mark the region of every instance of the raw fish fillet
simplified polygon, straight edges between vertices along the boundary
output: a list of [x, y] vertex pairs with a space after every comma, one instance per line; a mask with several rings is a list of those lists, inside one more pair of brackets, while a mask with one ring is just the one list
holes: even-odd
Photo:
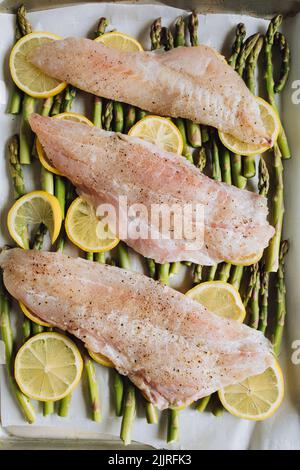
[[199, 123], [210, 125], [233, 135], [240, 140], [250, 143], [261, 143], [272, 146], [271, 138], [267, 133], [261, 120], [258, 105], [254, 97], [247, 88], [240, 76], [230, 67], [216, 51], [204, 45], [196, 47], [180, 47], [164, 53], [150, 52], [126, 52], [107, 47], [98, 42], [82, 38], [68, 38], [64, 40], [50, 42], [33, 50], [29, 57], [30, 61], [48, 75], [69, 83], [81, 89], [99, 96], [128, 103], [159, 115], [187, 118]]
[[[165, 204], [169, 207], [176, 203], [180, 208], [190, 204], [194, 207], [198, 204], [204, 209], [204, 238], [199, 235], [199, 242], [191, 243], [187, 238], [174, 239], [171, 225], [168, 233], [161, 228], [159, 235], [169, 236], [169, 239], [155, 238], [135, 238], [129, 234], [127, 238], [119, 236], [130, 246], [139, 253], [160, 263], [184, 260], [206, 265], [212, 265], [225, 260], [235, 262], [261, 252], [267, 245], [275, 230], [267, 223], [267, 200], [260, 195], [215, 181], [200, 173], [198, 169], [181, 156], [163, 151], [153, 145], [139, 139], [90, 127], [84, 124], [44, 117], [35, 114], [30, 116], [30, 124], [33, 130], [37, 134], [51, 164], [72, 181], [81, 196], [97, 208], [102, 203], [111, 203], [118, 212], [120, 196], [127, 196], [128, 206], [143, 204], [150, 214], [154, 204]], [[153, 227], [159, 230], [150, 217], [141, 213], [140, 220], [150, 233]], [[125, 212], [120, 210], [119, 223], [129, 218]], [[190, 213], [191, 225], [195, 228], [194, 214]]]
[[23, 303], [40, 318], [80, 338], [91, 351], [102, 353], [110, 359], [121, 374], [127, 375], [146, 397], [161, 409], [188, 404], [223, 387], [243, 380], [252, 375], [262, 373], [273, 361], [270, 344], [262, 333], [232, 320], [226, 320], [210, 312], [197, 302], [170, 288], [141, 274], [106, 265], [95, 263], [79, 258], [75, 259], [59, 253], [16, 249], [11, 249], [0, 254], [0, 264], [4, 271], [4, 283], [10, 294]]

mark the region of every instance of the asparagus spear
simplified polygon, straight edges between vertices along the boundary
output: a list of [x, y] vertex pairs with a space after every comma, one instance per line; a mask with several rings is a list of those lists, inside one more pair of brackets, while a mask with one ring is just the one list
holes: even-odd
[[114, 374], [114, 385], [115, 407], [115, 412], [117, 417], [123, 416], [122, 415], [122, 409], [124, 393], [124, 385], [122, 377], [121, 377], [117, 371], [115, 371]]
[[[188, 141], [192, 147], [197, 148], [201, 147], [202, 143], [200, 125], [189, 120], [186, 120], [187, 138]], [[198, 46], [198, 18], [196, 13], [192, 11], [192, 13], [189, 17], [188, 23], [188, 27], [190, 36], [190, 42], [192, 46]], [[184, 29], [184, 24], [183, 27]]]
[[161, 22], [161, 18], [158, 18], [152, 23], [150, 31], [151, 46], [151, 50], [155, 50], [160, 48], [161, 46], [161, 39], [162, 31]]
[[289, 247], [289, 243], [287, 240], [283, 240], [280, 245], [279, 260], [279, 265], [277, 273], [276, 284], [276, 300], [275, 329], [272, 337], [272, 341], [274, 352], [277, 356], [279, 356], [282, 339], [286, 313], [286, 301], [285, 296], [286, 292], [284, 267], [285, 255], [287, 254]]
[[[217, 181], [221, 181], [222, 179], [220, 163], [219, 152], [217, 137], [217, 133], [215, 129], [211, 129], [210, 133], [211, 140], [210, 138], [211, 145], [212, 167], [212, 178]], [[216, 274], [217, 270], [217, 265], [213, 265], [208, 268], [207, 275], [207, 281], [211, 281], [215, 279]]]
[[64, 97], [62, 103], [61, 107], [64, 113], [65, 112], [70, 112], [72, 105], [74, 98], [75, 100], [76, 94], [76, 89], [70, 85], [68, 85], [66, 89]]
[[113, 101], [109, 100], [105, 103], [103, 117], [103, 128], [108, 131], [111, 130], [112, 126], [113, 118]]
[[175, 24], [174, 44], [174, 48], [175, 47], [185, 46], [185, 24], [183, 16], [180, 16], [176, 19]]
[[208, 403], [209, 404], [211, 397], [211, 395], [204, 397], [199, 400], [196, 407], [196, 410], [200, 412], [204, 412], [207, 407]]
[[102, 418], [101, 415], [100, 402], [98, 386], [96, 379], [95, 372], [94, 364], [90, 357], [85, 353], [84, 356], [84, 363], [88, 381], [89, 390], [90, 398], [92, 409], [92, 417], [95, 422], [100, 422]]
[[[275, 90], [276, 84], [274, 83], [273, 64], [273, 57], [272, 50], [276, 33], [278, 29], [281, 24], [283, 19], [282, 15], [277, 15], [270, 21], [269, 26], [267, 32], [265, 36], [265, 45], [264, 49], [265, 55], [265, 73], [264, 75], [268, 100], [268, 101], [278, 113], [278, 110], [275, 98]], [[287, 159], [291, 157], [290, 151], [286, 135], [283, 127], [281, 125], [281, 130], [278, 139], [278, 145], [283, 159]], [[280, 85], [284, 85], [286, 80], [287, 76], [281, 82], [278, 90], [277, 86], [277, 92], [282, 90], [283, 87]], [[289, 67], [289, 63], [285, 61], [285, 70], [288, 74]], [[283, 51], [286, 56], [286, 49], [283, 49]]]
[[149, 276], [150, 277], [153, 279], [157, 278], [156, 277], [156, 266], [154, 260], [149, 258], [146, 258], [147, 266], [148, 266]]
[[250, 271], [248, 283], [246, 291], [244, 295], [244, 297], [243, 302], [245, 307], [247, 307], [252, 295], [254, 287], [255, 287], [258, 275], [258, 270], [259, 266], [258, 263], [256, 263], [250, 266]]
[[237, 26], [235, 34], [235, 40], [233, 44], [232, 51], [231, 55], [228, 61], [229, 65], [233, 68], [235, 69], [237, 59], [240, 53], [240, 52], [246, 33], [245, 25], [243, 23], [239, 23]]
[[124, 128], [124, 132], [127, 134], [130, 129], [134, 124], [136, 121], [136, 110], [134, 106], [128, 105], [126, 109], [125, 118]]
[[[99, 128], [102, 128], [102, 115], [103, 101], [101, 97], [95, 96], [94, 99], [94, 104], [93, 121], [94, 125]], [[104, 34], [106, 29], [108, 25], [108, 22], [106, 18], [102, 17], [99, 21], [97, 26], [97, 30], [95, 32], [95, 38], [99, 37]]]
[[158, 422], [158, 415], [157, 410], [153, 404], [147, 401], [146, 404], [146, 415], [147, 423], [150, 424], [157, 424]]
[[258, 329], [265, 334], [267, 326], [268, 316], [268, 307], [269, 285], [269, 275], [270, 274], [265, 271], [263, 265], [262, 268], [260, 272], [261, 277], [260, 282], [260, 295], [261, 303], [260, 307], [259, 324]]
[[172, 33], [170, 29], [166, 27], [162, 27], [161, 30], [161, 42], [164, 47], [165, 50], [168, 51], [174, 48], [174, 39]]
[[283, 221], [284, 211], [283, 186], [283, 177], [282, 156], [277, 142], [274, 146], [274, 155], [272, 159], [272, 162], [274, 170], [274, 188], [272, 198], [272, 203], [270, 213], [270, 223], [275, 227], [275, 234], [271, 240], [267, 249], [266, 252], [265, 268], [267, 272], [276, 272], [278, 268], [279, 252]]
[[1, 279], [1, 301], [0, 324], [1, 337], [5, 345], [6, 363], [7, 371], [11, 388], [15, 396], [21, 411], [26, 419], [29, 423], [33, 423], [35, 420], [35, 411], [30, 401], [19, 389], [14, 377], [13, 368], [14, 357], [13, 352], [13, 348], [14, 342], [10, 318], [8, 298]]
[[172, 443], [178, 441], [179, 435], [179, 414], [178, 410], [174, 409], [168, 409], [168, 426], [167, 443]]
[[131, 432], [136, 412], [136, 404], [135, 389], [132, 383], [128, 383], [126, 389], [124, 399], [124, 410], [121, 427], [120, 436], [125, 446], [131, 444]]
[[63, 101], [63, 95], [64, 94], [60, 93], [54, 97], [53, 105], [51, 109], [51, 116], [53, 116], [59, 114], [61, 111], [61, 109]]
[[279, 47], [281, 54], [282, 59], [280, 71], [280, 75], [278, 79], [274, 84], [274, 93], [280, 93], [283, 89], [287, 81], [289, 73], [290, 67], [290, 51], [289, 46], [285, 37], [282, 33], [277, 31], [274, 38], [275, 42]]
[[185, 123], [183, 119], [181, 118], [176, 118], [175, 121], [175, 123], [181, 134], [183, 141], [183, 146], [182, 155], [186, 157], [190, 162], [193, 162], [193, 158], [191, 152], [190, 154], [189, 148], [187, 144], [187, 139]]
[[[22, 100], [22, 96], [23, 96], [22, 92], [14, 83], [11, 91], [8, 105], [7, 110], [8, 113], [13, 114], [19, 114], [21, 109]], [[15, 35], [15, 42], [17, 42], [22, 36], [18, 23], [18, 19], [16, 22]]]
[[[31, 97], [25, 94], [23, 99], [22, 110], [22, 119], [20, 131], [20, 164], [30, 164], [31, 158], [31, 153], [33, 138], [33, 136], [28, 120], [29, 115], [34, 111], [34, 98]], [[17, 20], [19, 29], [22, 36], [24, 36], [32, 32], [31, 26], [26, 17], [27, 13], [25, 6], [21, 5], [17, 11]]]
[[22, 168], [20, 164], [19, 157], [19, 144], [18, 135], [13, 136], [8, 145], [9, 167], [10, 175], [12, 179], [13, 183], [14, 193], [15, 199], [17, 199], [25, 194], [26, 192], [23, 173]]
[[114, 102], [113, 107], [114, 131], [122, 133], [123, 132], [124, 124], [124, 115], [123, 108], [122, 104], [118, 102]]
[[257, 33], [248, 37], [244, 42], [241, 47], [240, 52], [237, 58], [236, 65], [235, 69], [240, 76], [244, 76], [243, 75], [245, 68], [246, 62], [251, 52], [255, 46], [261, 34]]
[[[249, 55], [245, 70], [246, 76], [246, 83], [250, 91], [255, 94], [256, 90], [255, 81], [255, 71], [259, 55], [261, 51], [263, 44], [263, 38], [264, 37], [260, 36], [257, 41], [255, 45]], [[256, 172], [255, 161], [255, 157], [249, 156], [243, 157], [243, 174], [246, 178], [250, 178], [254, 176]]]
[[249, 302], [250, 317], [250, 321], [249, 326], [255, 329], [257, 329], [259, 324], [260, 308], [259, 304], [260, 284], [260, 273], [259, 268], [258, 266], [258, 271], [252, 291], [251, 296]]
[[193, 11], [189, 16], [188, 21], [188, 28], [190, 36], [190, 40], [191, 46], [198, 46], [198, 17], [196, 13], [196, 12]]

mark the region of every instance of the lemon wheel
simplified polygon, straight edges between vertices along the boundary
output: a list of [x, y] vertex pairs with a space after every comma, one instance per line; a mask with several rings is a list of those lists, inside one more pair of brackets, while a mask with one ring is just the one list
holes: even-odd
[[277, 361], [274, 360], [274, 365], [266, 369], [262, 374], [254, 375], [239, 383], [225, 387], [218, 392], [220, 400], [225, 409], [238, 418], [259, 421], [264, 420], [272, 416], [282, 402], [284, 395], [284, 382], [282, 372]]
[[136, 39], [131, 36], [127, 34], [116, 31], [112, 31], [114, 32], [109, 32], [102, 35], [96, 38], [95, 41], [103, 43], [105, 46], [128, 52], [134, 52], [143, 51], [143, 47], [141, 45]]
[[73, 202], [69, 208], [66, 216], [65, 225], [67, 235], [71, 242], [84, 251], [96, 253], [97, 252], [103, 252], [111, 250], [119, 243], [119, 239], [115, 237], [106, 224], [102, 223], [100, 219], [97, 216], [94, 208], [85, 201], [78, 197]]
[[243, 322], [246, 312], [238, 290], [234, 288], [231, 284], [220, 281], [210, 281], [201, 283], [190, 290], [185, 294], [189, 297], [205, 306], [209, 311], [222, 317]]
[[94, 361], [99, 364], [106, 367], [113, 368], [114, 366], [114, 364], [105, 356], [100, 353], [96, 353], [88, 350], [89, 354]]
[[[269, 145], [257, 144], [252, 144], [240, 141], [233, 136], [229, 134], [219, 131], [219, 135], [220, 139], [224, 146], [234, 153], [239, 155], [246, 156], [254, 156], [262, 153], [269, 149]], [[256, 97], [259, 106], [261, 118], [266, 130], [270, 136], [273, 142], [275, 142], [277, 138], [281, 128], [281, 124], [277, 113], [266, 101], [259, 97]]]
[[45, 191], [33, 191], [19, 198], [13, 205], [9, 211], [7, 219], [7, 224], [9, 232], [14, 241], [22, 248], [28, 248], [28, 226], [32, 226], [36, 228], [42, 223], [47, 227], [50, 233], [52, 245], [55, 241], [59, 234], [62, 222], [62, 214], [59, 202], [56, 197]]
[[80, 381], [82, 371], [83, 363], [80, 352], [74, 342], [67, 337], [58, 333], [48, 332], [36, 335], [27, 341], [19, 350], [16, 356], [15, 363], [15, 379], [22, 392], [29, 397], [41, 401], [56, 401], [62, 399], [72, 391]]
[[181, 155], [183, 148], [183, 140], [180, 132], [176, 125], [169, 119], [154, 115], [148, 115], [139, 121], [129, 130], [128, 135], [139, 138], [156, 145], [163, 150]]
[[12, 78], [17, 87], [29, 95], [36, 98], [45, 98], [53, 96], [59, 93], [65, 88], [67, 84], [46, 75], [38, 68], [29, 62], [28, 55], [37, 47], [62, 38], [49, 32], [34, 32], [23, 37], [16, 43], [11, 52], [9, 61], [9, 65]]
[[46, 322], [45, 322], [37, 317], [21, 302], [19, 302], [19, 304], [20, 308], [25, 316], [33, 322], [41, 326], [47, 327], [51, 327], [52, 325]]

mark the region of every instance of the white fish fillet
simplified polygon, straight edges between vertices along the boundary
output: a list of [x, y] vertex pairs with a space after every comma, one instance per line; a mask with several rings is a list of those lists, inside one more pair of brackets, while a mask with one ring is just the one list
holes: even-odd
[[[78, 123], [32, 115], [29, 120], [32, 128], [37, 134], [51, 164], [72, 181], [81, 195], [96, 207], [103, 203], [110, 203], [119, 210], [119, 197], [127, 196], [128, 206], [142, 203], [150, 215], [153, 204], [177, 205], [182, 208], [187, 204], [200, 204], [204, 209], [204, 243], [191, 245], [189, 240], [173, 238], [171, 225], [168, 240], [149, 238], [125, 238], [126, 243], [144, 256], [153, 258], [158, 263], [184, 260], [206, 265], [211, 265], [224, 260], [235, 262], [241, 259], [262, 251], [267, 245], [274, 232], [274, 228], [269, 225], [266, 219], [268, 211], [266, 198], [249, 191], [241, 190], [223, 183], [217, 182], [200, 173], [196, 167], [180, 156], [162, 151], [155, 146], [139, 139], [94, 128]], [[150, 232], [154, 224], [152, 220], [141, 214], [140, 219]], [[119, 218], [127, 218], [127, 213], [121, 213]], [[191, 214], [191, 224], [195, 222]]]
[[261, 119], [257, 102], [237, 73], [212, 49], [203, 45], [196, 47], [180, 47], [164, 53], [150, 52], [126, 52], [107, 47], [98, 42], [82, 38], [68, 38], [60, 41], [54, 41], [34, 49], [28, 59], [48, 75], [67, 82], [81, 89], [99, 96], [131, 104], [159, 115], [187, 118], [199, 123], [210, 125], [230, 134], [243, 141], [251, 143], [273, 144], [265, 129]]
[[171, 406], [181, 406], [208, 395], [224, 386], [241, 381], [252, 375], [262, 373], [273, 361], [270, 344], [263, 334], [233, 320], [227, 320], [210, 313], [201, 305], [180, 293], [140, 274], [78, 258], [70, 258], [62, 254], [12, 249], [0, 254], [0, 264], [4, 271], [4, 283], [10, 294], [23, 303], [40, 318], [80, 338], [90, 350], [104, 354], [113, 362], [120, 373], [128, 376], [147, 398], [161, 409]]

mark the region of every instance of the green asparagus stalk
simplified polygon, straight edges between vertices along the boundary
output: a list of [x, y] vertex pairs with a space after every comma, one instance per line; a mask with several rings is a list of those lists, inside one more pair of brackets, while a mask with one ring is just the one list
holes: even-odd
[[19, 157], [19, 144], [18, 135], [14, 135], [9, 142], [8, 147], [9, 167], [10, 175], [12, 179], [13, 183], [14, 193], [15, 199], [17, 199], [25, 194], [26, 192], [23, 173], [22, 168], [20, 164]]
[[230, 152], [224, 146], [222, 149], [222, 153], [220, 161], [221, 167], [221, 169], [222, 181], [230, 185], [232, 184], [231, 165], [230, 156]]
[[117, 417], [123, 416], [122, 415], [122, 410], [124, 394], [124, 385], [122, 377], [121, 377], [117, 371], [115, 371], [114, 376], [114, 386], [115, 408], [115, 412]]
[[191, 152], [190, 154], [189, 148], [187, 144], [187, 140], [186, 131], [184, 120], [180, 118], [176, 118], [175, 121], [175, 123], [181, 134], [183, 142], [183, 146], [182, 155], [186, 157], [190, 162], [193, 162], [193, 158]]
[[146, 258], [147, 265], [148, 267], [149, 277], [151, 277], [153, 279], [157, 278], [156, 277], [156, 266], [154, 260], [149, 258]]
[[34, 98], [24, 94], [22, 109], [22, 120], [20, 130], [20, 164], [30, 164], [31, 160], [31, 152], [33, 141], [33, 135], [29, 123], [28, 119], [30, 115], [34, 112]]
[[23, 335], [23, 339], [25, 343], [30, 337], [31, 335], [31, 323], [29, 319], [24, 315], [23, 320], [22, 327]]
[[[202, 141], [200, 125], [196, 123], [194, 123], [190, 120], [186, 120], [187, 139], [190, 145], [194, 148], [198, 148], [202, 146]], [[198, 18], [196, 13], [192, 11], [192, 13], [189, 17], [188, 23], [188, 27], [190, 36], [190, 42], [192, 46], [198, 46]], [[184, 22], [183, 24], [183, 40], [184, 38]]]
[[[245, 30], [241, 23], [237, 28], [236, 33], [236, 40], [233, 46], [232, 54], [233, 60], [229, 62], [235, 65], [235, 70], [242, 76], [245, 69], [246, 61], [253, 48], [254, 48], [259, 38], [259, 33], [250, 36], [243, 44], [240, 39], [244, 36]], [[236, 154], [232, 154], [231, 157], [232, 179], [234, 185], [240, 189], [244, 189], [247, 183], [247, 179], [243, 176], [242, 171], [242, 163], [241, 156]], [[237, 55], [237, 47], [241, 47], [239, 52]]]
[[147, 423], [150, 424], [157, 424], [158, 422], [158, 415], [157, 410], [153, 404], [147, 401], [146, 404], [146, 415]]
[[[265, 36], [265, 45], [264, 49], [265, 55], [265, 73], [264, 75], [268, 100], [274, 109], [278, 112], [278, 110], [275, 98], [275, 90], [276, 84], [274, 83], [273, 60], [273, 56], [272, 51], [276, 32], [281, 24], [282, 20], [282, 15], [276, 15], [270, 22], [267, 32]], [[281, 130], [278, 139], [278, 145], [283, 159], [289, 159], [291, 155], [286, 135], [284, 130], [281, 125]], [[279, 91], [281, 91], [283, 87], [280, 85], [284, 85], [287, 77], [280, 82]], [[288, 64], [289, 63], [285, 62], [286, 71], [288, 72], [289, 68]], [[282, 52], [286, 52], [285, 48]], [[278, 92], [278, 85], [277, 90]]]
[[173, 262], [170, 264], [169, 275], [170, 277], [174, 275], [175, 274], [179, 273], [180, 267], [180, 262]]
[[198, 46], [198, 18], [197, 14], [193, 11], [189, 16], [188, 21], [188, 27], [190, 38], [191, 47], [192, 46]]
[[152, 23], [150, 31], [151, 46], [151, 50], [155, 50], [160, 48], [161, 46], [162, 27], [161, 26], [161, 18], [158, 18]]
[[164, 47], [165, 50], [168, 51], [174, 48], [174, 38], [172, 33], [170, 29], [166, 27], [162, 27], [161, 30], [161, 42]]
[[76, 89], [70, 85], [68, 85], [66, 89], [62, 104], [61, 106], [63, 111], [61, 112], [70, 112], [71, 110], [72, 104], [76, 96]]
[[268, 307], [269, 301], [268, 303], [269, 291], [269, 275], [270, 274], [265, 271], [263, 265], [261, 270], [260, 289], [260, 296], [261, 302], [260, 307], [259, 324], [258, 328], [261, 332], [265, 334], [267, 328], [268, 316]]
[[[250, 91], [254, 94], [256, 94], [255, 77], [255, 71], [259, 55], [263, 46], [264, 41], [262, 36], [260, 36], [257, 41], [255, 45], [249, 55], [248, 60], [246, 64], [245, 75], [246, 73], [246, 83]], [[243, 175], [247, 178], [251, 178], [255, 176], [256, 170], [255, 161], [255, 157], [249, 156], [243, 157]]]
[[250, 321], [249, 326], [255, 329], [257, 329], [259, 324], [260, 308], [259, 302], [260, 286], [260, 275], [259, 266], [258, 268], [258, 272], [256, 278], [255, 283], [253, 287], [252, 292], [249, 303], [250, 317]]
[[244, 270], [243, 266], [232, 266], [229, 283], [230, 282], [238, 291], [240, 288]]
[[158, 264], [158, 280], [162, 283], [166, 285], [170, 284], [169, 283], [170, 267], [170, 263], [165, 263], [163, 264]]
[[[7, 109], [7, 112], [11, 114], [19, 114], [21, 110], [22, 100], [23, 95], [21, 90], [20, 90], [14, 83], [11, 91]], [[15, 42], [17, 42], [22, 36], [18, 23], [18, 19], [16, 22], [15, 35]]]
[[[219, 147], [218, 146], [217, 134], [215, 130], [211, 128], [211, 132], [210, 140], [211, 146], [212, 168], [212, 178], [217, 181], [221, 181], [222, 179], [220, 163]], [[207, 281], [213, 281], [215, 278], [217, 270], [217, 265], [213, 265], [208, 268], [207, 273]]]
[[60, 113], [61, 113], [61, 111], [63, 100], [63, 93], [60, 93], [54, 97], [53, 104], [51, 110], [51, 116], [54, 116]]
[[288, 43], [285, 37], [282, 33], [277, 31], [274, 38], [275, 42], [279, 47], [281, 54], [282, 60], [281, 62], [280, 75], [278, 79], [274, 85], [274, 93], [280, 93], [284, 88], [288, 78], [290, 67], [290, 51]]
[[58, 408], [58, 415], [61, 417], [67, 417], [67, 415], [68, 415], [72, 397], [72, 396], [71, 392], [69, 395], [60, 400]]
[[194, 264], [193, 267], [193, 283], [196, 284], [200, 283], [202, 281], [203, 267], [203, 266], [198, 264]]
[[204, 412], [206, 409], [210, 401], [211, 397], [211, 395], [204, 397], [199, 400], [196, 406], [196, 410], [200, 412]]
[[26, 419], [29, 423], [33, 423], [35, 420], [35, 411], [29, 399], [20, 391], [16, 382], [14, 378], [13, 369], [14, 356], [13, 353], [13, 343], [14, 343], [12, 330], [11, 325], [9, 309], [9, 301], [1, 280], [1, 306], [0, 325], [1, 337], [5, 345], [6, 363], [7, 371], [11, 388], [15, 396], [21, 411]]
[[40, 225], [35, 235], [32, 247], [32, 249], [38, 250], [42, 250], [43, 246], [44, 238], [47, 232], [47, 228], [44, 224], [40, 224]]
[[180, 16], [176, 19], [175, 24], [174, 44], [174, 48], [175, 47], [185, 46], [185, 22], [183, 16]]
[[167, 439], [167, 443], [170, 443], [177, 442], [179, 438], [179, 414], [178, 410], [169, 408], [171, 409], [168, 409], [168, 424]]
[[86, 354], [84, 354], [84, 362], [88, 383], [89, 392], [92, 410], [92, 417], [95, 422], [100, 422], [102, 418], [101, 415], [100, 402], [98, 386], [96, 379], [95, 373], [95, 369], [94, 364], [90, 357]]
[[[28, 120], [29, 115], [34, 111], [34, 98], [31, 97], [25, 94], [23, 99], [22, 110], [22, 119], [20, 131], [20, 164], [30, 164], [31, 158], [31, 153], [33, 138], [33, 136]], [[17, 21], [19, 30], [22, 36], [32, 33], [32, 29], [30, 24], [26, 17], [27, 13], [25, 6], [21, 5], [17, 11]]]
[[274, 352], [278, 357], [280, 351], [286, 314], [286, 301], [285, 296], [286, 292], [285, 281], [285, 274], [284, 269], [285, 255], [287, 254], [289, 247], [289, 243], [287, 240], [283, 240], [280, 245], [279, 260], [279, 265], [277, 273], [276, 284], [276, 305], [275, 324], [275, 328], [274, 332], [272, 336], [272, 341]]
[[282, 156], [278, 145], [274, 144], [274, 155], [272, 162], [274, 169], [274, 188], [272, 198], [272, 203], [270, 213], [270, 222], [275, 229], [275, 234], [271, 240], [266, 251], [265, 268], [266, 272], [276, 272], [278, 268], [279, 252], [283, 221], [284, 211], [283, 186], [283, 177]]
[[114, 102], [113, 105], [113, 114], [114, 124], [113, 122], [114, 131], [122, 133], [123, 132], [124, 124], [124, 115], [123, 108], [122, 104], [118, 102]]
[[256, 263], [252, 265], [250, 267], [250, 271], [248, 283], [246, 291], [244, 295], [243, 303], [246, 308], [250, 300], [257, 281], [259, 265]]
[[[94, 125], [99, 128], [102, 128], [102, 117], [103, 101], [101, 97], [96, 96], [95, 95], [94, 100], [93, 121]], [[95, 33], [95, 38], [102, 36], [105, 32], [106, 29], [108, 25], [108, 22], [106, 18], [102, 17], [99, 21]]]
[[246, 35], [246, 31], [245, 26], [243, 23], [239, 23], [237, 26], [235, 33], [235, 40], [233, 44], [232, 51], [231, 55], [228, 61], [229, 65], [233, 68], [235, 69], [238, 56], [239, 56], [242, 45], [244, 41]]
[[136, 403], [135, 390], [134, 386], [130, 383], [128, 383], [125, 391], [124, 402], [124, 411], [122, 420], [120, 436], [125, 446], [131, 444], [131, 433], [134, 420], [136, 412]]
[[104, 107], [103, 120], [103, 127], [105, 130], [109, 131], [112, 129], [113, 117], [113, 101], [108, 100], [105, 105]]
[[128, 105], [126, 109], [125, 117], [124, 130], [125, 134], [127, 134], [130, 129], [134, 124], [136, 121], [136, 110], [134, 106]]

